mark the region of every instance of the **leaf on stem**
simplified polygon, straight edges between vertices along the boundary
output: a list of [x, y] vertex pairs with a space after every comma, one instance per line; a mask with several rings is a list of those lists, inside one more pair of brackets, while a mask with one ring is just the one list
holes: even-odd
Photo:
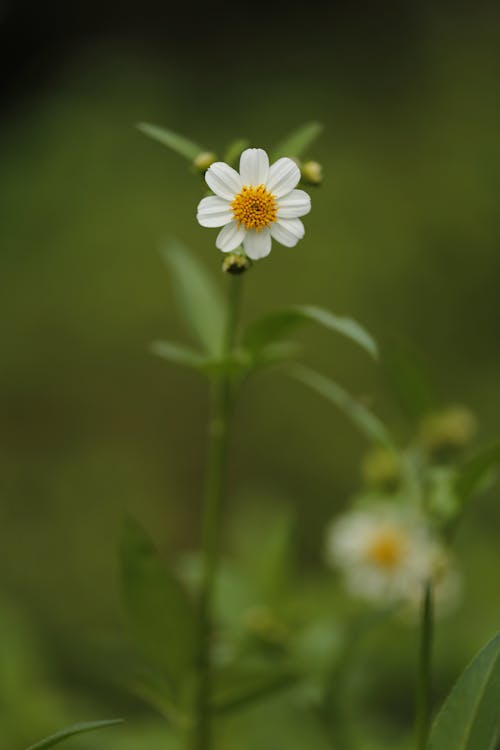
[[195, 350], [178, 343], [163, 340], [161, 341], [156, 341], [151, 344], [151, 351], [158, 356], [174, 364], [198, 370], [204, 367], [208, 359]]
[[240, 138], [242, 139], [237, 139], [230, 144], [222, 160], [231, 166], [236, 167], [238, 161], [241, 154], [250, 144], [248, 139]]
[[166, 128], [151, 124], [142, 122], [137, 124], [137, 127], [143, 134], [169, 148], [186, 159], [191, 162], [201, 153], [206, 150], [197, 144], [186, 138]]
[[117, 725], [123, 723], [123, 719], [115, 719], [111, 720], [106, 720], [81, 723], [70, 726], [30, 746], [27, 750], [46, 750], [76, 735], [94, 731]]
[[301, 365], [292, 365], [288, 371], [289, 375], [308, 386], [334, 404], [353, 422], [368, 439], [376, 442], [391, 450], [395, 450], [393, 441], [387, 429], [380, 419], [369, 410], [360, 402], [354, 398], [342, 387], [334, 381], [312, 370]]
[[173, 685], [178, 685], [192, 669], [194, 661], [196, 630], [194, 612], [185, 592], [180, 584], [163, 563], [146, 533], [137, 522], [129, 518], [124, 526], [120, 549], [121, 577], [123, 596], [132, 631], [138, 645], [152, 665], [161, 669]]
[[474, 493], [478, 492], [485, 486], [500, 463], [500, 443], [495, 443], [473, 457], [460, 467], [455, 483], [455, 491], [462, 505], [468, 501]]
[[269, 696], [280, 692], [288, 688], [296, 682], [298, 676], [290, 672], [281, 672], [275, 670], [267, 672], [241, 675], [231, 673], [219, 676], [219, 683], [216, 688], [213, 703], [213, 710], [218, 713], [227, 713], [236, 711]]
[[417, 353], [408, 349], [393, 345], [388, 347], [384, 347], [384, 354], [382, 363], [389, 386], [402, 411], [412, 424], [417, 422], [435, 407], [436, 398], [433, 386], [427, 374], [425, 363]]
[[297, 305], [267, 315], [256, 321], [247, 328], [243, 338], [243, 345], [253, 351], [259, 350], [265, 345], [276, 341], [287, 335], [302, 324], [309, 322], [317, 323], [348, 338], [366, 351], [374, 358], [378, 358], [378, 351], [376, 343], [373, 338], [361, 325], [351, 318], [336, 315], [321, 307], [306, 305]]
[[500, 729], [500, 634], [497, 634], [475, 658], [455, 684], [436, 718], [431, 730], [427, 750], [487, 750], [492, 747]]
[[316, 122], [309, 122], [299, 127], [282, 140], [277, 147], [273, 150], [272, 155], [273, 160], [283, 157], [293, 157], [298, 158], [302, 156], [304, 152], [308, 149], [321, 133], [323, 129], [323, 124]]
[[212, 278], [197, 258], [193, 255], [181, 244], [176, 241], [170, 241], [162, 251], [162, 256], [172, 275], [174, 292], [180, 310], [186, 322], [194, 335], [208, 352], [214, 355], [220, 355], [222, 348], [225, 314], [224, 302]]

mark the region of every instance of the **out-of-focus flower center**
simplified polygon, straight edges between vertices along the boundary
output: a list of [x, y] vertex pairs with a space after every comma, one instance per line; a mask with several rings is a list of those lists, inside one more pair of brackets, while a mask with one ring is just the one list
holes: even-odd
[[388, 570], [396, 568], [400, 565], [406, 554], [408, 543], [407, 537], [401, 529], [395, 528], [386, 528], [378, 531], [370, 541], [366, 551], [366, 557], [368, 561], [380, 567]]
[[252, 229], [259, 231], [276, 221], [277, 217], [277, 207], [274, 195], [263, 185], [257, 186], [244, 186], [239, 194], [237, 194], [231, 204], [233, 214], [239, 225], [243, 225], [247, 230]]

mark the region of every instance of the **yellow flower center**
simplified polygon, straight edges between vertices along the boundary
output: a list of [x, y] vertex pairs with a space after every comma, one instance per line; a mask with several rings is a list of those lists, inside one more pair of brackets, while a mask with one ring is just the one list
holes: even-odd
[[258, 186], [244, 186], [239, 194], [237, 194], [231, 204], [233, 214], [239, 225], [243, 225], [247, 229], [253, 229], [259, 231], [276, 221], [277, 217], [277, 207], [275, 197], [263, 184]]
[[406, 553], [408, 544], [406, 535], [401, 529], [393, 528], [386, 528], [378, 532], [371, 541], [366, 551], [366, 557], [371, 563], [388, 570], [396, 568], [400, 565]]

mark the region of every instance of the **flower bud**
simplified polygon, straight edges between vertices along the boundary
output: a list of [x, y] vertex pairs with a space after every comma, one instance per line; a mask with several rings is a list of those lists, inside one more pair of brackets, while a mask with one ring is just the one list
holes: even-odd
[[223, 272], [235, 275], [240, 275], [250, 268], [252, 264], [251, 260], [245, 255], [241, 253], [228, 253], [223, 261], [222, 266]]
[[309, 185], [316, 186], [320, 185], [323, 179], [322, 170], [322, 166], [319, 162], [315, 161], [308, 161], [303, 163], [301, 167], [301, 174], [303, 182]]
[[193, 165], [195, 170], [203, 174], [216, 160], [216, 155], [212, 152], [205, 151], [198, 154], [193, 161]]
[[399, 487], [401, 480], [401, 466], [395, 454], [384, 448], [375, 448], [366, 455], [362, 464], [362, 474], [365, 481], [372, 488], [388, 492], [393, 492]]
[[458, 405], [449, 407], [444, 410], [427, 415], [422, 421], [420, 427], [420, 442], [436, 462], [446, 462], [456, 457], [471, 441], [475, 434], [477, 426], [475, 415], [464, 407]]

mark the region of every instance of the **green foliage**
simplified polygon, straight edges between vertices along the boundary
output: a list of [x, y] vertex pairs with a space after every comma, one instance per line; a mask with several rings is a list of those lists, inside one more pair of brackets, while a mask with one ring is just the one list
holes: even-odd
[[122, 592], [132, 631], [138, 645], [154, 667], [163, 671], [173, 687], [177, 689], [191, 671], [194, 662], [196, 629], [194, 612], [184, 590], [160, 559], [147, 534], [135, 521], [128, 519], [124, 527], [120, 551]]
[[214, 696], [213, 709], [220, 714], [225, 714], [243, 709], [252, 704], [289, 688], [297, 681], [298, 675], [290, 671], [271, 669], [264, 670], [260, 669], [259, 671], [241, 672], [232, 671], [225, 675], [219, 675], [218, 682]]
[[44, 739], [29, 747], [27, 750], [46, 750], [76, 735], [95, 731], [120, 724], [124, 721], [121, 719], [116, 719], [112, 720], [106, 720], [76, 724], [60, 731], [53, 735]]
[[258, 351], [265, 345], [276, 341], [296, 329], [302, 324], [309, 322], [313, 322], [323, 326], [348, 338], [366, 351], [373, 357], [377, 357], [377, 346], [373, 338], [361, 325], [351, 318], [338, 316], [325, 309], [316, 306], [302, 305], [297, 305], [292, 307], [271, 313], [261, 318], [248, 327], [243, 337], [243, 345], [254, 351]]
[[151, 351], [162, 358], [174, 364], [187, 367], [193, 369], [201, 369], [207, 362], [207, 358], [202, 356], [200, 353], [184, 345], [173, 342], [161, 340], [163, 341], [156, 341], [151, 344]]
[[[290, 508], [276, 506], [264, 509], [252, 509], [252, 512], [243, 514], [239, 524], [233, 531], [238, 557], [242, 564], [245, 577], [251, 583], [258, 595], [261, 602], [274, 605], [287, 593], [294, 579], [295, 565], [294, 533], [295, 527], [295, 518]], [[259, 539], [257, 554], [255, 538]]]
[[423, 364], [417, 360], [415, 353], [406, 351], [394, 346], [384, 347], [382, 364], [389, 387], [403, 414], [413, 423], [417, 422], [421, 417], [432, 409], [435, 404], [435, 395], [431, 384], [425, 374]]
[[393, 441], [387, 429], [378, 417], [366, 408], [363, 404], [352, 397], [347, 391], [334, 381], [312, 370], [301, 365], [293, 365], [289, 370], [290, 375], [314, 390], [337, 406], [358, 428], [370, 441], [374, 441], [390, 449], [395, 450]]
[[488, 481], [494, 471], [500, 463], [500, 443], [495, 443], [477, 454], [470, 459], [461, 466], [455, 481], [455, 491], [459, 500], [462, 505], [468, 501], [472, 495], [481, 490]]
[[179, 308], [190, 329], [206, 351], [213, 355], [217, 356], [221, 354], [225, 317], [223, 300], [212, 279], [198, 259], [181, 244], [176, 241], [171, 241], [162, 251], [163, 257], [172, 275], [173, 288]]
[[199, 154], [205, 150], [202, 147], [188, 139], [168, 129], [148, 123], [139, 123], [137, 127], [142, 133], [154, 140], [169, 148], [192, 163]]
[[247, 139], [241, 138], [243, 139], [237, 139], [230, 144], [228, 148], [223, 157], [223, 161], [236, 168], [238, 167], [238, 161], [242, 151], [249, 147], [250, 143]]
[[284, 156], [295, 158], [301, 157], [317, 138], [323, 130], [323, 124], [316, 122], [310, 122], [301, 126], [284, 138], [272, 152], [272, 159], [274, 160]]
[[437, 717], [432, 728], [427, 748], [431, 750], [492, 750], [500, 729], [500, 634], [497, 634], [477, 656], [457, 681]]

